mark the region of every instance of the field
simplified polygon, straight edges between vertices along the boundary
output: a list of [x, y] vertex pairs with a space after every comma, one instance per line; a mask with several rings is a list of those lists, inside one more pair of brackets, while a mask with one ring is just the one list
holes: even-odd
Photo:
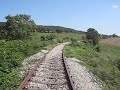
[[84, 61], [80, 64], [84, 65], [92, 71], [95, 75], [101, 79], [104, 86], [104, 90], [119, 90], [120, 86], [120, 46], [116, 46], [105, 44], [100, 44], [100, 50], [101, 51], [97, 52], [96, 46], [93, 46], [89, 44], [86, 44], [82, 42], [79, 43], [79, 44], [72, 46], [74, 45], [71, 45], [65, 46], [64, 52], [66, 57], [74, 57], [82, 61]]
[[42, 36], [46, 36], [51, 34], [56, 36], [57, 38], [61, 40], [68, 37], [69, 39], [73, 38], [79, 40], [83, 37], [81, 36], [84, 36], [84, 34], [71, 33], [37, 33], [37, 36], [41, 37]]
[[109, 39], [104, 39], [99, 42], [110, 45], [120, 46], [120, 38], [107, 38]]
[[[48, 49], [63, 41], [63, 39], [67, 38], [68, 39], [73, 38], [78, 40], [81, 39], [81, 38], [83, 34], [66, 33], [61, 34], [53, 33], [34, 33], [34, 35], [33, 33], [29, 39], [21, 40], [14, 40], [10, 41], [0, 40], [0, 90], [16, 90], [16, 89], [19, 85], [22, 79], [23, 78], [18, 77], [19, 73], [19, 68], [21, 67], [21, 63], [23, 60], [25, 58], [36, 53], [41, 51], [43, 49]], [[45, 39], [44, 41], [43, 38], [40, 37], [44, 37]]]

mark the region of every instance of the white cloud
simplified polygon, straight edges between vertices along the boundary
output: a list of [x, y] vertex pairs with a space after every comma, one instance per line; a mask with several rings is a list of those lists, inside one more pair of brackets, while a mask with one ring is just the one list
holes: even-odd
[[118, 5], [112, 5], [113, 10], [114, 9], [116, 9], [120, 8], [120, 6]]

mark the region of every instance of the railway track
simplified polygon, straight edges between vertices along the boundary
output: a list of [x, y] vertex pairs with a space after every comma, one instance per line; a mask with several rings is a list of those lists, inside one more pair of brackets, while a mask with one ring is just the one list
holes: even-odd
[[54, 48], [44, 57], [43, 56], [43, 60], [38, 63], [35, 67], [27, 76], [21, 84], [18, 89], [19, 90], [73, 90], [73, 87], [70, 76], [69, 75], [63, 54], [62, 50], [64, 46], [65, 45], [58, 45], [58, 46]]

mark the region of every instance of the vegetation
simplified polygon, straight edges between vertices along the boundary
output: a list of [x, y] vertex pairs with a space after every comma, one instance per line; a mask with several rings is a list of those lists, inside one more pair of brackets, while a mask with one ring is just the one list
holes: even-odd
[[100, 35], [101, 37], [101, 39], [113, 38], [119, 37], [119, 36], [115, 34], [111, 35], [102, 35], [104, 34]]
[[83, 31], [79, 31], [69, 28], [67, 28], [59, 26], [46, 26], [38, 25], [37, 32], [48, 33], [85, 33]]
[[86, 39], [92, 44], [95, 45], [99, 44], [99, 36], [98, 32], [94, 29], [93, 28], [89, 28], [87, 31], [86, 35]]
[[21, 65], [22, 59], [23, 61], [25, 57], [29, 56], [38, 52], [42, 49], [46, 49], [44, 48], [47, 47], [51, 45], [56, 45], [54, 44], [58, 43], [50, 40], [45, 41], [41, 41], [39, 34], [34, 34], [30, 39], [22, 40], [17, 40], [9, 41], [1, 40], [0, 43], [0, 90], [16, 90], [16, 89], [20, 83], [21, 79], [22, 78], [18, 77], [19, 73], [19, 68]]
[[[55, 33], [46, 33], [46, 30], [49, 30], [44, 28], [45, 33], [39, 33], [39, 31], [37, 27], [34, 22], [29, 15], [25, 15], [19, 14], [21, 15], [10, 16], [10, 15], [6, 17], [7, 22], [1, 22], [0, 25], [0, 90], [16, 90], [20, 83], [22, 79], [22, 78], [19, 77], [19, 69], [21, 66], [22, 60], [24, 60], [24, 58], [29, 56], [38, 52], [42, 49], [46, 49], [50, 47], [52, 44], [52, 46], [58, 43], [62, 42], [67, 39], [70, 40], [71, 38], [75, 39], [80, 40], [83, 35], [84, 34], [66, 33], [62, 33], [65, 32], [63, 27], [61, 28], [62, 27], [57, 27], [57, 30], [55, 27], [52, 27], [51, 30], [53, 29], [57, 32]], [[69, 29], [66, 30], [69, 32]], [[35, 31], [37, 30], [38, 32]], [[59, 28], [59, 31], [58, 29]]]
[[21, 15], [11, 16], [10, 15], [6, 16], [6, 20], [7, 20], [5, 24], [5, 29], [4, 27], [1, 33], [0, 31], [1, 35], [1, 39], [3, 39], [3, 38], [8, 40], [12, 40], [23, 39], [28, 38], [29, 35], [30, 37], [30, 33], [34, 31], [32, 30], [35, 30], [35, 26], [36, 27], [34, 22], [29, 15], [25, 15], [19, 14]]
[[98, 46], [94, 46], [88, 43], [87, 44], [83, 42], [80, 42], [80, 43], [75, 46], [74, 44], [74, 46], [70, 44], [70, 45], [65, 46], [64, 52], [66, 57], [74, 57], [82, 61], [84, 61], [80, 63], [86, 66], [97, 76], [102, 80], [105, 84], [106, 85], [104, 89], [107, 90], [107, 89], [110, 90], [119, 90], [120, 86], [120, 54], [119, 56], [120, 50], [120, 46], [114, 46], [110, 45], [100, 44], [100, 49], [99, 54], [96, 48]]
[[[52, 46], [58, 43], [58, 42], [62, 42], [65, 37], [67, 37], [71, 36], [73, 38], [80, 39], [82, 36], [83, 35], [71, 33], [70, 35], [68, 34], [46, 33], [34, 33], [29, 39], [21, 40], [14, 40], [10, 41], [0, 40], [0, 90], [16, 90], [16, 89], [19, 85], [22, 79], [17, 75], [19, 75], [18, 71], [19, 73], [19, 68], [21, 65], [22, 60], [26, 57], [38, 52], [42, 49], [45, 49], [52, 45]], [[44, 40], [40, 37], [45, 37], [45, 40]]]

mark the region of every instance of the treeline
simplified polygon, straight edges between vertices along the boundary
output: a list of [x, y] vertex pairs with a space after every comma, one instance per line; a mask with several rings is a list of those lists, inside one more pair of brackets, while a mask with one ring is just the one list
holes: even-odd
[[112, 38], [119, 37], [119, 36], [115, 34], [109, 35], [107, 35], [101, 34], [101, 38], [103, 39]]
[[79, 31], [69, 28], [67, 28], [59, 26], [47, 26], [37, 25], [37, 32], [46, 33], [85, 33], [83, 31]]

